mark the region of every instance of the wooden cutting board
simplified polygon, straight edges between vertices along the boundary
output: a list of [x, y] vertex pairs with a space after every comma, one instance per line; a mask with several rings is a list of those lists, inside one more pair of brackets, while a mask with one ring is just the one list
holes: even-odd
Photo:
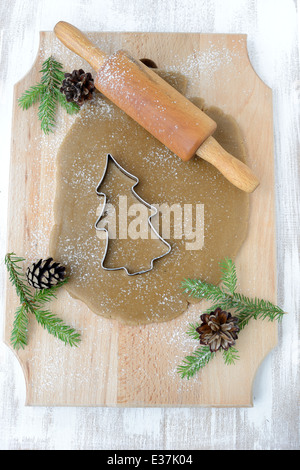
[[[26, 405], [54, 406], [251, 406], [253, 381], [259, 365], [277, 342], [277, 326], [268, 322], [252, 322], [240, 335], [237, 345], [241, 358], [235, 366], [225, 366], [221, 353], [194, 378], [188, 381], [180, 378], [176, 371], [184, 356], [196, 349], [198, 343], [185, 335], [188, 323], [197, 321], [201, 312], [208, 304], [191, 305], [184, 315], [170, 322], [137, 327], [130, 327], [96, 316], [81, 302], [71, 297], [62, 289], [57, 300], [51, 304], [51, 310], [82, 332], [82, 342], [79, 348], [70, 348], [48, 334], [31, 317], [29, 325], [29, 344], [26, 349], [15, 353], [23, 369], [26, 382]], [[261, 186], [251, 195], [249, 233], [236, 260], [239, 277], [239, 290], [252, 297], [261, 297], [276, 303], [276, 283], [272, 93], [253, 70], [248, 57], [246, 35], [162, 33], [88, 33], [89, 37], [107, 54], [124, 47], [138, 58], [151, 58], [162, 68], [181, 72], [189, 78], [188, 96], [202, 96], [208, 105], [216, 105], [235, 117], [243, 132], [249, 156], [248, 163], [261, 181]], [[13, 115], [7, 251], [13, 251], [30, 262], [48, 255], [49, 236], [53, 223], [53, 204], [55, 193], [56, 152], [74, 119], [59, 109], [56, 133], [48, 136], [41, 133], [36, 106], [23, 113], [17, 106], [17, 98], [40, 78], [41, 63], [51, 54], [64, 65], [65, 71], [80, 68], [91, 71], [90, 66], [60, 44], [52, 32], [41, 32], [39, 51], [33, 67], [23, 79], [16, 84]], [[12, 286], [7, 283], [5, 342], [10, 346], [10, 334], [18, 300]]]

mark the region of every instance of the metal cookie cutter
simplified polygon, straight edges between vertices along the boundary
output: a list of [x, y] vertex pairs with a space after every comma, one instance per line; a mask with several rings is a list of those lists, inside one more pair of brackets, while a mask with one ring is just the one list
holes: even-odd
[[[101, 267], [106, 270], [110, 271], [125, 270], [126, 274], [130, 276], [141, 274], [148, 272], [152, 270], [154, 261], [162, 258], [170, 253], [172, 248], [170, 244], [162, 238], [154, 227], [151, 222], [151, 218], [155, 216], [159, 211], [153, 206], [145, 201], [136, 193], [134, 189], [139, 183], [139, 179], [124, 169], [115, 159], [111, 154], [107, 154], [106, 160], [106, 164], [104, 172], [102, 177], [96, 189], [96, 193], [104, 198], [103, 208], [100, 215], [97, 220], [95, 224], [96, 230], [106, 232], [106, 245], [104, 255], [101, 261]], [[108, 236], [108, 230], [105, 228], [99, 228], [98, 225], [103, 216], [105, 209], [106, 202], [107, 198], [105, 193], [100, 192], [99, 189], [105, 177], [108, 168], [109, 160], [111, 160], [123, 174], [135, 181], [134, 185], [131, 187], [131, 191], [134, 196], [143, 204], [153, 211], [155, 211], [148, 218], [148, 223], [151, 228], [158, 238], [168, 247], [168, 251], [162, 255], [154, 258], [151, 260], [149, 269], [144, 270], [132, 273], [131, 274], [125, 266], [114, 268], [108, 268], [104, 266], [104, 262], [107, 254], [109, 241]]]

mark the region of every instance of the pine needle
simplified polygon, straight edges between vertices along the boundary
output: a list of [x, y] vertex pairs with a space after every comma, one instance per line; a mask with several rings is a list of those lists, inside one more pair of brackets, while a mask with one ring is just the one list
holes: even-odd
[[[231, 259], [227, 258], [220, 263], [222, 275], [220, 287], [197, 279], [185, 279], [182, 283], [182, 287], [186, 293], [195, 298], [209, 300], [213, 302], [212, 306], [205, 310], [204, 314], [209, 314], [217, 308], [229, 311], [239, 319], [238, 325], [241, 330], [245, 328], [251, 319], [258, 320], [281, 321], [285, 313], [281, 308], [265, 300], [256, 298], [252, 299], [242, 294], [236, 292], [237, 280], [236, 266]], [[209, 347], [203, 346], [195, 351], [192, 355], [185, 357], [182, 365], [178, 367], [178, 372], [183, 377], [189, 378], [196, 374], [199, 370], [207, 364], [213, 356], [213, 354], [209, 355]], [[222, 350], [224, 361], [226, 365], [232, 365], [239, 359], [238, 350], [231, 346], [227, 351]], [[190, 323], [186, 334], [196, 340], [199, 340], [199, 334], [195, 331], [202, 323]]]
[[66, 111], [69, 115], [77, 114], [80, 108], [76, 103], [67, 101], [65, 95], [63, 94], [58, 90], [56, 91], [57, 95], [57, 98], [58, 102]]
[[211, 352], [209, 346], [203, 346], [194, 351], [191, 356], [186, 356], [184, 360], [182, 365], [178, 366], [177, 371], [180, 374], [181, 378], [187, 378], [188, 380], [196, 374], [200, 369], [204, 368], [213, 357], [216, 354]]
[[222, 351], [223, 355], [223, 358], [226, 365], [234, 365], [237, 360], [238, 362], [239, 358], [239, 357], [237, 349], [232, 346], [227, 351], [225, 350]]
[[220, 306], [223, 310], [230, 309], [235, 310], [235, 314], [239, 319], [239, 326], [241, 329], [245, 327], [251, 319], [258, 319], [274, 321], [281, 321], [285, 313], [281, 308], [265, 300], [256, 298], [252, 299], [242, 294], [235, 292], [237, 281], [236, 268], [234, 263], [230, 259], [226, 259], [220, 263], [222, 272], [221, 287], [199, 280], [185, 279], [182, 284], [182, 287], [186, 293], [195, 298], [201, 298], [213, 301], [216, 304], [205, 312], [207, 313]]
[[41, 128], [46, 135], [52, 132], [55, 126], [55, 118], [57, 105], [55, 95], [48, 89], [42, 94], [38, 111], [38, 117], [41, 123]]
[[15, 317], [11, 334], [10, 340], [13, 348], [17, 350], [21, 348], [24, 349], [27, 344], [28, 340], [27, 336], [28, 330], [28, 312], [24, 304], [21, 304], [17, 309], [15, 313]]
[[221, 269], [222, 275], [222, 284], [227, 290], [232, 295], [235, 291], [237, 283], [237, 278], [236, 269], [235, 265], [231, 259], [227, 258], [226, 259], [220, 262]]
[[80, 339], [80, 334], [75, 331], [74, 329], [63, 323], [61, 319], [48, 310], [43, 310], [35, 309], [35, 317], [38, 323], [52, 335], [59, 339], [70, 346], [78, 346]]
[[58, 104], [64, 108], [69, 115], [78, 113], [80, 107], [75, 103], [68, 103], [64, 95], [60, 91], [60, 87], [64, 77], [63, 66], [51, 56], [42, 64], [40, 72], [42, 75], [41, 82], [31, 87], [22, 94], [18, 101], [19, 106], [24, 110], [28, 109], [39, 101], [38, 118], [41, 123], [41, 128], [46, 135], [53, 132], [55, 127], [55, 123]]
[[65, 278], [64, 280], [53, 286], [49, 289], [46, 289], [36, 290], [33, 300], [36, 306], [39, 307], [43, 306], [46, 303], [57, 298], [57, 291], [64, 285], [68, 282], [68, 278]]
[[21, 97], [18, 99], [18, 103], [20, 107], [24, 110], [26, 110], [40, 100], [41, 96], [45, 91], [45, 86], [41, 83], [40, 83], [31, 87], [23, 93]]
[[196, 330], [200, 325], [202, 323], [198, 323], [192, 324], [194, 323], [189, 323], [189, 327], [186, 333], [186, 334], [194, 339], [199, 339], [199, 335]]
[[20, 264], [26, 260], [15, 255], [15, 253], [8, 253], [5, 257], [5, 263], [9, 276], [9, 280], [13, 285], [20, 300], [20, 306], [16, 309], [11, 336], [11, 344], [17, 350], [21, 348], [24, 349], [28, 342], [28, 326], [29, 314], [33, 314], [38, 323], [51, 334], [65, 343], [71, 346], [78, 346], [80, 339], [80, 334], [74, 329], [66, 324], [58, 317], [50, 311], [42, 307], [55, 298], [58, 289], [67, 282], [67, 279], [48, 289], [41, 290], [33, 293], [29, 287], [24, 273]]

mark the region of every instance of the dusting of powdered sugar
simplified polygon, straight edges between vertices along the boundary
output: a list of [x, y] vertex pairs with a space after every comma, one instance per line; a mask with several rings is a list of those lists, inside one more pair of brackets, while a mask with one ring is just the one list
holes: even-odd
[[[226, 80], [226, 73], [224, 73], [224, 68], [234, 66], [235, 62], [240, 60], [241, 56], [240, 43], [244, 40], [235, 38], [232, 39], [233, 43], [230, 48], [223, 46], [214, 44], [212, 41], [208, 41], [208, 45], [206, 49], [201, 52], [197, 51], [185, 57], [174, 54], [174, 65], [170, 65], [166, 67], [166, 70], [170, 72], [179, 72], [188, 78], [188, 86], [187, 95], [197, 92], [203, 80], [206, 82], [212, 82], [215, 78], [219, 70], [222, 69], [222, 80]], [[240, 72], [237, 68], [237, 74]]]

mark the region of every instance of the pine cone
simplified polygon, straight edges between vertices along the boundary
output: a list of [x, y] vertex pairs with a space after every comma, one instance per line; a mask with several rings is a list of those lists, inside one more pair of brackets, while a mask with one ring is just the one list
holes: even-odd
[[202, 324], [196, 329], [200, 336], [200, 344], [205, 345], [209, 345], [211, 352], [215, 352], [221, 348], [227, 350], [235, 344], [235, 340], [238, 338], [237, 334], [240, 330], [238, 326], [238, 318], [232, 317], [230, 313], [224, 311], [220, 308], [218, 308], [209, 314], [205, 314], [201, 315]]
[[65, 279], [65, 274], [66, 268], [59, 263], [53, 261], [53, 258], [49, 258], [45, 260], [41, 259], [27, 268], [26, 275], [29, 284], [33, 287], [37, 289], [46, 289], [58, 284], [60, 282]]
[[65, 73], [65, 78], [62, 83], [60, 90], [61, 93], [65, 94], [67, 102], [74, 102], [81, 106], [85, 100], [91, 100], [95, 89], [94, 82], [91, 73], [86, 73], [81, 69], [75, 70], [71, 73]]

